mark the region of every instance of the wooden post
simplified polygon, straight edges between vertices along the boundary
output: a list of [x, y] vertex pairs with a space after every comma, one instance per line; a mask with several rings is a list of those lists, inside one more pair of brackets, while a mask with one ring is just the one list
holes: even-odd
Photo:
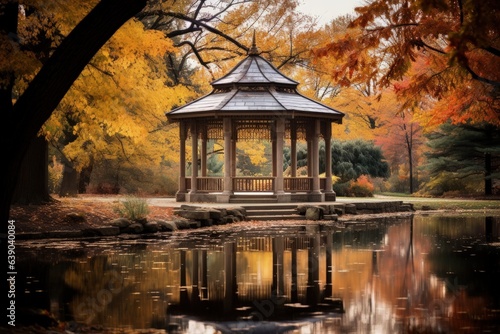
[[332, 165], [331, 142], [331, 137], [332, 133], [331, 128], [331, 122], [327, 121], [325, 129], [324, 137], [325, 145], [325, 173], [326, 181], [325, 186], [324, 193], [333, 193], [332, 186]]
[[233, 193], [232, 182], [232, 176], [231, 178], [232, 170], [232, 124], [231, 119], [227, 117], [223, 119], [224, 143], [224, 188], [223, 195], [230, 195]]
[[186, 185], [186, 139], [187, 135], [186, 130], [186, 125], [184, 121], [181, 121], [179, 125], [180, 147], [180, 152], [179, 175], [179, 189], [176, 195], [177, 201], [185, 201]]
[[[316, 194], [320, 193], [319, 170], [319, 148], [320, 126], [320, 119], [316, 119], [314, 125], [314, 134], [312, 140], [312, 162], [311, 160], [312, 167], [313, 187], [312, 192]], [[308, 154], [309, 157], [309, 151]]]
[[201, 151], [200, 155], [201, 155], [200, 159], [201, 163], [201, 176], [206, 178], [207, 174], [207, 129], [204, 125], [201, 134], [202, 134], [201, 143]]
[[274, 159], [276, 162], [275, 166], [276, 170], [275, 193], [278, 194], [284, 194], [283, 167], [283, 150], [284, 142], [285, 126], [285, 122], [283, 118], [279, 118], [276, 122], [276, 126], [275, 149], [275, 154]]
[[197, 192], [197, 188], [198, 166], [198, 139], [197, 126], [196, 122], [192, 122], [191, 124], [191, 128], [192, 150], [192, 163], [191, 168], [192, 166], [191, 181], [191, 188], [190, 193], [194, 193], [193, 194]]
[[296, 121], [292, 119], [291, 124], [291, 173], [291, 177], [296, 177], [297, 167], [297, 149], [296, 145], [297, 139], [297, 128]]

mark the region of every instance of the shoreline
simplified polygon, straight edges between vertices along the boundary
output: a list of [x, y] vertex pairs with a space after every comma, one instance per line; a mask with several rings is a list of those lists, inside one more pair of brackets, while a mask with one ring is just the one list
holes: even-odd
[[247, 220], [221, 225], [204, 226], [180, 228], [173, 231], [160, 231], [152, 233], [132, 234], [134, 233], [120, 233], [116, 230], [110, 231], [107, 226], [102, 227], [103, 234], [99, 234], [100, 227], [90, 227], [85, 229], [75, 230], [57, 230], [46, 232], [24, 232], [16, 233], [16, 240], [22, 241], [60, 239], [75, 240], [96, 240], [106, 238], [117, 238], [126, 240], [135, 239], [150, 239], [167, 238], [177, 233], [208, 232], [231, 232], [243, 229], [248, 230], [254, 230], [263, 229], [271, 227], [278, 227], [287, 228], [301, 226], [330, 226], [335, 227], [368, 223], [375, 223], [381, 220], [407, 218], [416, 215], [441, 215], [452, 216], [463, 215], [496, 216], [500, 217], [500, 209], [496, 210], [440, 210], [418, 210], [410, 212], [398, 212], [363, 214], [357, 214], [353, 215], [349, 214], [339, 216], [336, 220], [269, 220], [263, 221], [251, 220]]

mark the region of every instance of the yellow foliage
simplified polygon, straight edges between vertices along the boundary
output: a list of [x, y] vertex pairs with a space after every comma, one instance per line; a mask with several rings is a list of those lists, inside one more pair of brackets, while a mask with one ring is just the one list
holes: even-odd
[[159, 32], [144, 30], [142, 23], [131, 19], [108, 41], [82, 73], [44, 127], [45, 135], [54, 143], [65, 136], [68, 130], [76, 136], [75, 140], [64, 144], [62, 151], [78, 170], [90, 164], [97, 158], [122, 160], [124, 165], [134, 166], [138, 168], [159, 165], [163, 160], [178, 161], [178, 131], [175, 126], [165, 131], [167, 127], [165, 113], [174, 107], [185, 103], [193, 97], [193, 92], [184, 86], [168, 86], [167, 71], [163, 63], [163, 54], [174, 51], [172, 42]]
[[242, 142], [238, 142], [238, 149], [244, 150], [244, 154], [248, 156], [252, 164], [256, 166], [259, 166], [264, 163], [268, 162], [268, 160], [264, 154], [265, 146], [264, 142], [260, 141], [246, 141]]

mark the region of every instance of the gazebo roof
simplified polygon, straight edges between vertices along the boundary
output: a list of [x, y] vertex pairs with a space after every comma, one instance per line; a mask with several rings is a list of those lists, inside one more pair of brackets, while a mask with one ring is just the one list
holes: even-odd
[[237, 65], [226, 75], [211, 83], [213, 89], [211, 93], [189, 103], [166, 114], [170, 121], [177, 121], [183, 119], [205, 117], [222, 117], [226, 116], [254, 118], [258, 117], [287, 116], [291, 118], [300, 116], [305, 117], [328, 119], [334, 122], [341, 123], [344, 114], [341, 112], [300, 94], [296, 88], [299, 83], [284, 75], [269, 62], [257, 54], [255, 44], [250, 51], [248, 56]]
[[260, 86], [273, 84], [293, 88], [297, 87], [298, 83], [282, 74], [270, 63], [258, 55], [250, 55], [233, 68], [230, 72], [221, 78], [211, 83], [214, 88], [219, 88], [230, 87], [234, 85], [241, 86], [255, 85]]

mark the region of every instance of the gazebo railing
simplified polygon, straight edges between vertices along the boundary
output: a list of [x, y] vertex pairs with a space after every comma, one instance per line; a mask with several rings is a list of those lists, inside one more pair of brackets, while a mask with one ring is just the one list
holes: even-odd
[[233, 177], [233, 191], [240, 192], [274, 192], [274, 187], [275, 177]]
[[294, 191], [308, 191], [312, 190], [313, 186], [313, 178], [311, 177], [284, 177], [283, 182], [284, 180], [284, 190], [285, 192]]
[[[293, 192], [297, 191], [302, 192], [308, 192], [313, 190], [313, 177], [284, 177], [284, 192]], [[323, 190], [326, 188], [326, 178], [320, 178], [320, 189]]]
[[[233, 191], [240, 192], [273, 192], [275, 188], [275, 177], [235, 177], [232, 179], [233, 183]], [[313, 190], [313, 177], [283, 177], [284, 191], [287, 192], [309, 192]], [[224, 189], [224, 178], [220, 177], [197, 177], [197, 191], [202, 192], [222, 192]], [[187, 190], [191, 190], [191, 178], [185, 178], [185, 186]], [[326, 178], [320, 178], [320, 189], [324, 190], [326, 186]]]
[[325, 190], [326, 188], [326, 178], [321, 178], [319, 179], [320, 183], [320, 188], [321, 190]]
[[[219, 192], [223, 191], [224, 187], [224, 179], [220, 177], [197, 177], [197, 191], [202, 192]], [[190, 190], [191, 188], [191, 178], [187, 178], [185, 179], [186, 189]]]

